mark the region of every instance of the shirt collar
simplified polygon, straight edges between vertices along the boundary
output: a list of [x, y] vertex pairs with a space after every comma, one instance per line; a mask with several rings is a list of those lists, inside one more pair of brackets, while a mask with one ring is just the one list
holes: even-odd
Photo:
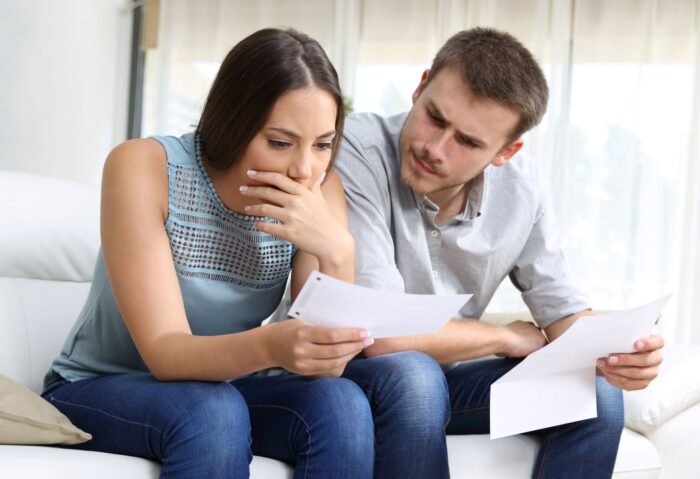
[[[461, 213], [455, 216], [454, 220], [461, 222], [471, 221], [481, 216], [486, 197], [487, 187], [486, 189], [490, 166], [489, 166], [472, 180], [471, 179], [468, 196], [464, 209]], [[436, 213], [440, 210], [428, 197], [418, 194], [412, 190], [418, 208], [422, 211], [430, 211]]]

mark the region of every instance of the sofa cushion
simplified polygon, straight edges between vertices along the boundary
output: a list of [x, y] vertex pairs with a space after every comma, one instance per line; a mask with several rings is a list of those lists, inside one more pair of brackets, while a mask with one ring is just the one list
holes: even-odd
[[0, 373], [28, 387], [35, 392], [41, 392], [43, 378], [51, 363], [58, 355], [68, 332], [78, 316], [90, 288], [90, 283], [84, 283], [65, 281], [55, 281], [0, 277], [0, 356]]
[[696, 345], [673, 345], [673, 348], [664, 348], [664, 360], [660, 367], [658, 376], [646, 389], [638, 391], [626, 391], [624, 395], [625, 413], [625, 425], [639, 432], [646, 434], [650, 433], [670, 419], [700, 401], [700, 348]]
[[[160, 464], [143, 458], [66, 448], [43, 446], [0, 446], [0, 478], [44, 479], [50, 477], [54, 479], [158, 479], [160, 471]], [[293, 470], [288, 464], [264, 457], [254, 456], [250, 468], [250, 478], [255, 479], [293, 479]]]
[[0, 189], [2, 196], [0, 207], [0, 266], [0, 276], [72, 281], [90, 281], [99, 244], [99, 186], [90, 184], [14, 172], [0, 171]]
[[68, 418], [58, 411], [55, 407], [27, 388], [0, 374], [0, 444], [15, 444], [22, 445], [35, 444], [39, 445], [50, 444], [76, 444], [91, 440], [91, 436], [73, 425]]

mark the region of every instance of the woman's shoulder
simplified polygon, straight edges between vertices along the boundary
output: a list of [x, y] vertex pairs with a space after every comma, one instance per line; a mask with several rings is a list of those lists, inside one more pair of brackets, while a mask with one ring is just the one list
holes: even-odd
[[138, 176], [145, 179], [149, 178], [156, 179], [167, 177], [166, 164], [167, 159], [163, 146], [153, 139], [146, 138], [144, 139], [134, 139], [126, 141], [116, 146], [109, 154], [105, 162], [103, 173], [103, 182], [107, 177], [124, 175], [128, 177], [133, 177]]
[[116, 146], [108, 155], [106, 162], [115, 167], [123, 167], [127, 166], [134, 167], [139, 167], [139, 165], [145, 168], [151, 167], [154, 164], [160, 163], [160, 167], [166, 160], [166, 154], [163, 146], [156, 140], [149, 138], [128, 140]]
[[147, 138], [129, 140], [118, 145], [109, 154], [104, 164], [102, 180], [103, 200], [109, 197], [125, 200], [129, 197], [142, 197], [147, 196], [158, 203], [161, 208], [167, 208], [168, 190], [167, 158], [163, 145], [152, 139]]

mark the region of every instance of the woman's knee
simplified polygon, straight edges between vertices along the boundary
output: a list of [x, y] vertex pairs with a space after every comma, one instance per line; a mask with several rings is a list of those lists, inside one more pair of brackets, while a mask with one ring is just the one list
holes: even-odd
[[229, 383], [182, 382], [168, 404], [163, 406], [163, 413], [168, 415], [169, 427], [165, 432], [169, 439], [168, 443], [171, 450], [181, 447], [189, 449], [190, 453], [230, 463], [249, 463], [252, 456], [250, 450], [250, 422], [247, 404], [239, 392]]
[[310, 382], [307, 392], [309, 402], [315, 405], [314, 409], [318, 415], [323, 416], [329, 421], [340, 424], [345, 428], [357, 429], [361, 430], [373, 427], [371, 411], [367, 398], [362, 390], [353, 382], [343, 378], [330, 378], [328, 379], [318, 379]]
[[349, 380], [341, 378], [319, 379], [309, 382], [305, 395], [307, 403], [306, 411], [301, 413], [307, 425], [312, 442], [318, 439], [326, 443], [326, 447], [331, 447], [354, 457], [367, 457], [373, 453], [374, 429], [371, 409], [365, 394], [356, 384]]

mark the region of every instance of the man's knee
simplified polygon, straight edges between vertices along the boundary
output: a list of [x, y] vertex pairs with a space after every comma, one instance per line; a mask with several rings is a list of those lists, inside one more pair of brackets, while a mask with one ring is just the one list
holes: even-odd
[[391, 405], [397, 413], [404, 413], [427, 423], [434, 422], [443, 428], [449, 417], [449, 396], [445, 375], [440, 366], [434, 359], [425, 354], [417, 352], [401, 352], [372, 358], [372, 361], [377, 361], [381, 363], [377, 370], [377, 380], [372, 392], [377, 402]]
[[596, 377], [597, 418], [600, 426], [610, 431], [610, 433], [620, 435], [624, 426], [624, 409], [622, 391], [618, 388], [609, 384], [603, 377]]

